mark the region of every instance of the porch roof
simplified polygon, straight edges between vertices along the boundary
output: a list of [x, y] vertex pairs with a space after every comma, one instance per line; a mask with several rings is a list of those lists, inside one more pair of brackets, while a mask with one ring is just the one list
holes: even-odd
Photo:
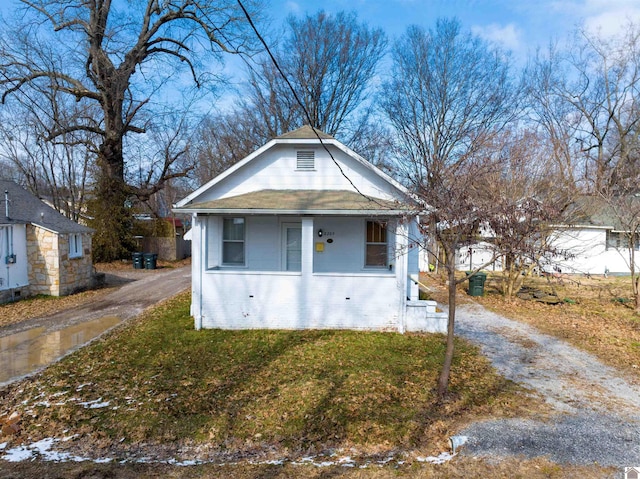
[[359, 215], [400, 215], [405, 214], [413, 210], [412, 204], [364, 196], [356, 192], [341, 190], [261, 190], [236, 196], [186, 205], [176, 210], [187, 212], [194, 212], [224, 214], [276, 214]]

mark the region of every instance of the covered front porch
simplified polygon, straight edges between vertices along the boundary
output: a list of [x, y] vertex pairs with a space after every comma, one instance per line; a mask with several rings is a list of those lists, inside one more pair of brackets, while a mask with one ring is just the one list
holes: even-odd
[[404, 331], [408, 330], [443, 331], [435, 316], [435, 302], [418, 301], [418, 285], [410, 276], [417, 274], [418, 248], [414, 246], [415, 232], [410, 221], [401, 221], [398, 217], [364, 215], [360, 216], [242, 215], [200, 214], [194, 217], [193, 241], [203, 242], [204, 248], [194, 248], [194, 266], [192, 312], [197, 328], [247, 329], [252, 328], [282, 328], [287, 329], [324, 328]]

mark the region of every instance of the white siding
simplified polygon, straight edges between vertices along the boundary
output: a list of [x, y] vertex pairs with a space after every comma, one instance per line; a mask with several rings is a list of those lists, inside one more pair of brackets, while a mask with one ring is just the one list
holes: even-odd
[[[552, 273], [554, 266], [563, 273], [598, 274], [603, 274], [607, 271], [613, 274], [629, 274], [629, 250], [625, 248], [606, 248], [606, 230], [595, 228], [573, 228], [559, 231], [553, 241], [553, 244], [561, 253], [549, 260], [545, 269]], [[636, 270], [640, 265], [640, 252], [636, 251]]]
[[[0, 226], [0, 290], [5, 290], [23, 287], [29, 285], [28, 276], [28, 266], [26, 232], [26, 226], [22, 223], [9, 226]], [[7, 231], [12, 227], [13, 229], [13, 252], [16, 256], [16, 264], [6, 264], [6, 256], [10, 253], [11, 245], [11, 234], [7, 240]]]
[[276, 328], [293, 329], [318, 328], [398, 330], [399, 324], [398, 292], [395, 277], [391, 275], [360, 275], [314, 274], [306, 284], [301, 273], [269, 273], [216, 271], [203, 274], [203, 287], [206, 293], [203, 297], [202, 327], [231, 329]]
[[494, 246], [486, 242], [479, 242], [471, 245], [467, 245], [462, 247], [457, 250], [456, 259], [456, 269], [460, 271], [465, 271], [474, 270], [481, 267], [486, 270], [495, 271], [502, 271], [502, 260], [499, 258], [492, 263], [488, 264], [494, 258]]
[[354, 190], [353, 184], [364, 194], [384, 199], [393, 199], [398, 194], [393, 186], [364, 166], [340, 150], [330, 145], [329, 147], [340, 168], [335, 163], [323, 148], [316, 146], [312, 148], [305, 146], [305, 150], [313, 149], [315, 153], [315, 170], [298, 170], [296, 154], [299, 148], [294, 145], [276, 145], [248, 163], [242, 168], [213, 186], [197, 198], [198, 202], [233, 196], [266, 189], [285, 190], [295, 189], [324, 190]]
[[[302, 229], [302, 272], [281, 272], [281, 240], [282, 222], [291, 222], [291, 218], [259, 216], [247, 218], [247, 267], [230, 268], [220, 267], [204, 270], [196, 266], [200, 258], [194, 255], [194, 294], [192, 308], [196, 327], [234, 329], [257, 328], [337, 328], [405, 331], [407, 318], [411, 329], [430, 330], [430, 323], [426, 321], [427, 308], [415, 308], [410, 318], [406, 317], [407, 298], [417, 299], [417, 286], [408, 280], [409, 275], [417, 272], [416, 254], [408, 255], [408, 225], [390, 222], [388, 227], [389, 247], [393, 269], [364, 269], [365, 218], [325, 218], [303, 217], [300, 221]], [[198, 218], [198, 222], [194, 222], [194, 246], [197, 239], [198, 225], [208, 225], [207, 234], [201, 238], [214, 253], [205, 255], [210, 258], [218, 254], [220, 241], [219, 218]], [[326, 256], [316, 251], [318, 240], [324, 240]], [[321, 225], [327, 234], [319, 238], [317, 232]], [[263, 253], [250, 253], [251, 244]], [[325, 244], [330, 237], [334, 243]], [[334, 245], [336, 250], [326, 249]], [[318, 272], [320, 264], [324, 272]]]
[[[314, 219], [314, 225], [315, 243], [322, 243], [323, 251], [319, 252], [314, 249], [314, 272], [350, 272], [383, 271], [388, 268], [369, 268], [365, 267], [366, 218], [319, 217]], [[395, 262], [394, 235], [395, 222], [389, 220], [387, 230], [388, 252], [388, 264], [392, 266]], [[323, 236], [318, 238], [317, 233], [320, 228], [323, 232]]]

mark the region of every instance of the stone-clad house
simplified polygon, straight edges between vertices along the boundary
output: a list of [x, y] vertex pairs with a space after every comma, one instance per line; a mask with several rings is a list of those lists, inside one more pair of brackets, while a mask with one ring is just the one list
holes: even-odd
[[91, 286], [93, 279], [93, 268], [91, 256], [91, 240], [93, 229], [80, 225], [65, 217], [13, 182], [0, 179], [0, 284], [0, 302], [19, 297], [41, 294], [60, 296], [69, 294]]

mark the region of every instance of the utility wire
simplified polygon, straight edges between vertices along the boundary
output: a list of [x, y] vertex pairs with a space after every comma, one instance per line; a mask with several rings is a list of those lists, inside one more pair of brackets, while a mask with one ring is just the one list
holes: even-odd
[[368, 200], [386, 208], [389, 207], [382, 204], [374, 198], [370, 197], [362, 192], [360, 190], [346, 174], [318, 133], [317, 129], [312, 125], [312, 121], [307, 109], [299, 97], [296, 91], [283, 71], [268, 45], [258, 30], [251, 17], [241, 0], [237, 0], [237, 2], [254, 32], [268, 54], [272, 62], [284, 80], [294, 96], [295, 100], [302, 109], [307, 120], [317, 138], [324, 149], [329, 155], [334, 163], [338, 168], [342, 176], [349, 182], [356, 192]]

